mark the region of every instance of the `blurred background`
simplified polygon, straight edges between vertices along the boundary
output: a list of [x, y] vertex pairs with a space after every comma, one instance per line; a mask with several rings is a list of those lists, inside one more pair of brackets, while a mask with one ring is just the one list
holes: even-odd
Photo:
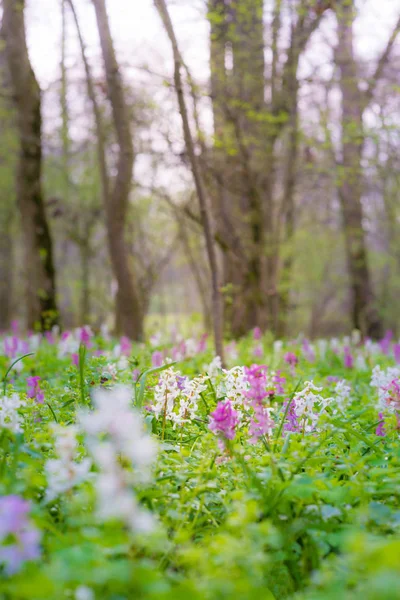
[[355, 328], [376, 339], [388, 328], [398, 332], [400, 280], [400, 4], [396, 0], [170, 0], [166, 3], [180, 50], [180, 71], [193, 144], [192, 153], [183, 132], [171, 44], [157, 4], [149, 0], [2, 0], [0, 62], [0, 329], [5, 332], [16, 318], [30, 329], [61, 325], [64, 329], [87, 324], [98, 330], [104, 323], [130, 338], [141, 338], [144, 328], [193, 323], [209, 330], [214, 315], [209, 254], [192, 168], [197, 165], [207, 197], [224, 311], [224, 335], [237, 338], [256, 326], [279, 337], [303, 334], [312, 337], [347, 333]]

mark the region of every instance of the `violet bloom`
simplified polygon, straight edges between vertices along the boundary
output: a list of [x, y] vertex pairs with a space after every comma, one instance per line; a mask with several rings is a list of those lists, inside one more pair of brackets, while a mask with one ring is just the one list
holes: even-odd
[[253, 339], [258, 341], [259, 340], [260, 340], [262, 336], [262, 332], [260, 328], [261, 327], [255, 327], [253, 331]]
[[400, 344], [394, 344], [393, 347], [393, 351], [396, 364], [400, 364]]
[[40, 383], [41, 378], [38, 376], [31, 376], [26, 378], [27, 388], [27, 396], [36, 400], [37, 403], [42, 404], [44, 401], [44, 393], [40, 387]]
[[353, 368], [354, 364], [354, 360], [351, 352], [350, 347], [346, 346], [344, 349], [344, 364], [345, 368], [349, 368], [349, 369]]
[[263, 348], [262, 344], [258, 344], [254, 347], [253, 351], [253, 355], [258, 358], [262, 357], [263, 355]]
[[6, 337], [4, 340], [4, 353], [7, 357], [11, 359], [15, 358], [18, 350], [18, 339], [15, 335], [11, 337]]
[[177, 378], [177, 382], [178, 388], [182, 391], [184, 391], [187, 380], [188, 382], [188, 377], [186, 376], [178, 376]]
[[[297, 432], [300, 430], [299, 420], [296, 413], [296, 405], [295, 400], [291, 400], [289, 408], [286, 417], [286, 421], [284, 425], [284, 431]], [[288, 399], [283, 405], [284, 410], [285, 410], [289, 401]]]
[[393, 332], [391, 330], [387, 330], [383, 339], [379, 343], [382, 353], [386, 355], [389, 353], [390, 349], [391, 341], [393, 336]]
[[50, 345], [54, 345], [55, 343], [55, 339], [52, 332], [51, 331], [47, 331], [46, 330], [45, 335], [47, 341]]
[[163, 364], [163, 353], [160, 351], [155, 351], [152, 355], [151, 359], [152, 363], [152, 367], [156, 367], [154, 368], [161, 367]]
[[298, 362], [298, 357], [292, 352], [287, 352], [284, 357], [284, 361], [289, 365], [292, 367], [293, 367], [297, 366]]
[[202, 335], [199, 342], [197, 351], [198, 353], [202, 353], [206, 351], [207, 347], [207, 344], [208, 334], [206, 333]]
[[273, 395], [280, 395], [284, 394], [284, 390], [283, 386], [286, 382], [286, 377], [282, 376], [280, 371], [277, 371], [273, 377], [272, 378], [275, 388], [273, 391], [272, 389]]
[[140, 370], [138, 369], [134, 369], [132, 374], [133, 382], [136, 383], [138, 379], [140, 374]]
[[376, 429], [376, 435], [381, 437], [385, 437], [386, 433], [386, 431], [384, 425], [384, 418], [383, 413], [379, 413], [379, 419], [381, 420]]
[[209, 424], [209, 428], [215, 435], [221, 434], [225, 438], [230, 440], [234, 439], [236, 432], [236, 427], [239, 421], [237, 412], [233, 408], [230, 401], [228, 399], [227, 401], [218, 403], [216, 408], [209, 416], [210, 420]]
[[79, 365], [79, 357], [78, 353], [72, 353], [71, 356], [72, 362], [77, 368]]
[[83, 326], [80, 330], [79, 334], [79, 338], [81, 343], [88, 348], [91, 346], [91, 338], [93, 334], [88, 326]]
[[28, 517], [30, 507], [29, 503], [19, 496], [14, 495], [0, 497], [0, 562], [4, 567], [6, 573], [10, 575], [18, 572], [26, 561], [39, 559], [40, 555], [40, 532], [32, 524]]
[[122, 336], [120, 340], [121, 354], [125, 356], [130, 356], [132, 351], [132, 344], [130, 340], [126, 336]]
[[313, 349], [310, 344], [309, 340], [305, 338], [302, 344], [302, 348], [303, 354], [308, 361], [309, 362], [315, 362], [315, 353]]
[[270, 417], [271, 408], [264, 405], [265, 399], [271, 395], [267, 390], [267, 367], [264, 365], [253, 365], [249, 368], [245, 366], [245, 375], [249, 388], [246, 392], [246, 396], [250, 404], [254, 411], [254, 414], [250, 421], [249, 431], [250, 435], [250, 442], [255, 443], [258, 439], [264, 435], [269, 435], [272, 430], [274, 423]]

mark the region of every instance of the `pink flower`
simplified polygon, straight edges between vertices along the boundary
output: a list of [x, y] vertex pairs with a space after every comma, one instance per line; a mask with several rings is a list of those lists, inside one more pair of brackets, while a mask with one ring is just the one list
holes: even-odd
[[295, 367], [298, 363], [298, 359], [296, 355], [292, 352], [287, 352], [284, 357], [284, 361], [289, 365], [292, 367]]
[[81, 343], [88, 348], [90, 347], [91, 343], [91, 337], [94, 335], [88, 326], [83, 326], [80, 330], [79, 334], [79, 338]]
[[396, 364], [400, 364], [400, 344], [394, 344], [393, 347], [394, 356]]
[[230, 440], [234, 439], [236, 432], [236, 427], [239, 421], [237, 412], [233, 408], [230, 401], [228, 399], [227, 401], [218, 403], [216, 408], [209, 416], [210, 420], [209, 424], [209, 428], [215, 435], [221, 434], [225, 438]]
[[381, 419], [381, 420], [376, 429], [376, 435], [381, 437], [385, 437], [386, 433], [386, 431], [384, 425], [384, 418], [383, 413], [379, 413], [379, 419]]
[[258, 358], [262, 357], [263, 355], [263, 348], [262, 344], [257, 344], [254, 349], [253, 351], [253, 355]]
[[163, 353], [160, 351], [155, 351], [152, 355], [151, 362], [152, 360], [152, 366], [155, 367], [161, 367], [163, 364]]
[[78, 367], [79, 363], [79, 357], [78, 353], [72, 353], [71, 355], [72, 363], [76, 366]]
[[207, 345], [208, 334], [206, 333], [201, 336], [198, 346], [198, 353], [202, 353], [206, 351]]
[[380, 342], [380, 346], [382, 353], [386, 355], [389, 353], [391, 342], [393, 336], [393, 332], [391, 330], [387, 330], [384, 337]]
[[40, 387], [40, 383], [41, 378], [38, 376], [31, 376], [26, 378], [27, 386], [27, 397], [35, 399], [37, 403], [42, 404], [44, 401], [44, 394]]
[[260, 328], [261, 327], [255, 327], [253, 331], [253, 339], [256, 340], [260, 340], [262, 336], [262, 332]]
[[311, 346], [309, 341], [308, 339], [304, 339], [303, 341], [302, 348], [303, 353], [306, 359], [310, 362], [314, 362], [315, 360], [315, 353]]
[[130, 340], [126, 336], [122, 336], [120, 340], [121, 354], [125, 356], [130, 356], [131, 354], [132, 348], [132, 344]]
[[353, 357], [351, 353], [350, 347], [346, 346], [344, 349], [344, 364], [345, 368], [349, 368], [349, 369], [353, 368], [354, 362]]
[[254, 413], [250, 421], [249, 431], [251, 443], [255, 443], [262, 435], [269, 435], [272, 430], [274, 423], [270, 417], [271, 408], [264, 405], [264, 400], [274, 393], [274, 390], [267, 391], [267, 367], [264, 365], [253, 365], [249, 368], [245, 367], [245, 376], [250, 388], [245, 392], [250, 405], [253, 409]]

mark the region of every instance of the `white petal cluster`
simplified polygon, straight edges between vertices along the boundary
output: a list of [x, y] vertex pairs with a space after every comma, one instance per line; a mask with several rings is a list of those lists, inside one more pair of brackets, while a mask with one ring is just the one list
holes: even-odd
[[209, 376], [212, 382], [216, 381], [221, 372], [222, 368], [222, 364], [221, 359], [218, 355], [217, 357], [216, 355], [209, 365], [205, 365], [205, 369]]
[[321, 392], [323, 388], [315, 386], [315, 384], [311, 381], [307, 381], [303, 390], [298, 392], [294, 395], [295, 409], [296, 414], [304, 431], [309, 432], [314, 430], [318, 422], [320, 416], [328, 404], [332, 403], [332, 398], [323, 398], [320, 394], [314, 392]]
[[45, 468], [48, 484], [46, 495], [47, 502], [51, 502], [61, 494], [71, 489], [80, 483], [88, 479], [91, 467], [91, 462], [89, 458], [84, 458], [80, 463], [76, 462], [77, 454], [77, 441], [76, 436], [78, 432], [77, 428], [73, 426], [64, 427], [56, 425], [52, 428], [56, 437], [55, 448], [58, 458], [46, 460]]
[[351, 392], [351, 388], [345, 380], [341, 380], [336, 383], [335, 390], [335, 400], [337, 405], [341, 411], [344, 411], [348, 405], [350, 401]]
[[189, 421], [196, 417], [198, 413], [198, 406], [201, 399], [201, 393], [207, 389], [206, 381], [206, 377], [202, 376], [190, 380], [186, 378], [181, 377], [180, 373], [172, 367], [160, 372], [160, 378], [154, 390], [154, 403], [152, 408], [156, 418], [164, 418], [171, 421], [176, 425]]
[[379, 366], [375, 366], [372, 372], [372, 376], [370, 384], [371, 386], [376, 388], [378, 392], [378, 404], [380, 408], [387, 408], [389, 400], [390, 400], [391, 392], [389, 389], [392, 382], [400, 378], [400, 367], [390, 367], [384, 370]]
[[14, 393], [10, 396], [3, 395], [5, 396], [0, 397], [0, 428], [4, 428], [16, 433], [21, 433], [22, 431], [23, 419], [18, 410], [26, 404], [17, 393]]
[[242, 407], [246, 397], [246, 393], [249, 389], [249, 385], [245, 375], [245, 368], [242, 366], [236, 366], [229, 370], [224, 370], [223, 372], [224, 376], [218, 384], [217, 387], [217, 394], [218, 398], [225, 397], [231, 402], [235, 409]]
[[148, 530], [152, 523], [151, 516], [140, 508], [133, 488], [136, 483], [150, 480], [150, 468], [154, 461], [157, 453], [156, 442], [144, 431], [143, 422], [139, 414], [135, 412], [131, 404], [132, 392], [128, 387], [117, 386], [110, 390], [96, 390], [93, 395], [95, 410], [80, 413], [79, 422], [86, 435], [88, 447], [99, 470], [95, 483], [97, 495], [97, 511], [99, 518], [104, 520], [115, 519], [121, 520], [133, 530]]

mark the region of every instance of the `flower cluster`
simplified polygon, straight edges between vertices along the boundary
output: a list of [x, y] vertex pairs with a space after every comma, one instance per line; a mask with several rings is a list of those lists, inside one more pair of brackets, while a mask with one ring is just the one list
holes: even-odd
[[35, 399], [37, 403], [42, 404], [44, 401], [44, 394], [40, 386], [40, 382], [41, 378], [38, 376], [31, 376], [26, 378], [27, 388], [27, 394], [28, 398]]
[[379, 365], [373, 368], [370, 385], [378, 390], [378, 407], [382, 410], [388, 410], [392, 412], [396, 410], [400, 410], [400, 367], [390, 367], [383, 371]]
[[306, 432], [311, 432], [315, 430], [321, 415], [324, 411], [328, 404], [332, 403], [332, 398], [323, 398], [320, 394], [314, 392], [321, 392], [323, 388], [315, 386], [312, 381], [307, 381], [303, 389], [295, 394], [290, 406], [288, 418], [290, 424], [292, 428], [291, 431], [296, 430]]
[[225, 447], [224, 439], [233, 440], [236, 432], [236, 427], [239, 421], [238, 414], [232, 406], [231, 402], [228, 399], [227, 401], [218, 403], [216, 408], [210, 415], [209, 429], [215, 434], [220, 436], [220, 447], [223, 451]]
[[64, 427], [57, 425], [52, 427], [55, 435], [55, 447], [58, 458], [46, 460], [45, 468], [48, 484], [46, 495], [46, 501], [51, 502], [61, 494], [71, 489], [80, 483], [88, 479], [91, 466], [91, 462], [89, 458], [84, 458], [80, 463], [76, 462], [77, 452], [77, 441], [76, 436], [78, 432], [77, 428], [73, 426]]
[[156, 442], [144, 431], [142, 419], [131, 406], [131, 392], [129, 388], [117, 386], [110, 390], [96, 390], [93, 395], [95, 411], [82, 411], [79, 416], [79, 422], [85, 434], [88, 447], [99, 470], [95, 482], [97, 497], [97, 514], [101, 520], [117, 519], [121, 520], [134, 531], [151, 529], [152, 521], [150, 514], [141, 509], [134, 491], [134, 485], [149, 480], [151, 467], [157, 452]]
[[201, 393], [207, 389], [205, 382], [205, 377], [199, 377], [191, 380], [180, 376], [179, 372], [171, 367], [161, 372], [159, 380], [154, 391], [154, 403], [151, 408], [156, 417], [165, 419], [173, 422], [174, 426], [181, 424], [196, 417], [198, 412], [198, 406], [201, 399]]
[[5, 396], [0, 397], [0, 428], [4, 428], [16, 433], [21, 433], [22, 431], [23, 420], [21, 415], [19, 414], [18, 410], [25, 405], [25, 403], [16, 392], [10, 396], [3, 395]]
[[270, 435], [274, 426], [274, 422], [271, 417], [272, 408], [266, 403], [266, 399], [272, 395], [267, 390], [268, 383], [267, 374], [267, 369], [265, 366], [254, 365], [249, 368], [245, 368], [246, 379], [250, 388], [246, 392], [246, 396], [248, 404], [253, 410], [253, 414], [250, 420], [249, 428], [250, 442], [255, 443], [261, 437]]
[[10, 575], [18, 572], [26, 561], [37, 560], [41, 555], [40, 545], [41, 533], [32, 523], [29, 518], [30, 504], [18, 495], [8, 495], [0, 498], [0, 564], [4, 566], [5, 572]]

